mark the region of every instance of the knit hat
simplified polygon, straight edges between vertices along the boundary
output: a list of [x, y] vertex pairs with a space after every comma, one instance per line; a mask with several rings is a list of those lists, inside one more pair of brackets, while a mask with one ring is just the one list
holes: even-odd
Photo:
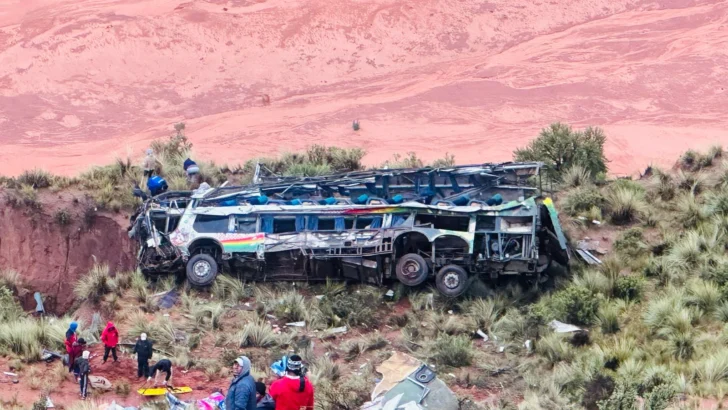
[[288, 358], [287, 365], [287, 369], [288, 371], [297, 372], [301, 370], [302, 364], [302, 358], [298, 355], [294, 354]]

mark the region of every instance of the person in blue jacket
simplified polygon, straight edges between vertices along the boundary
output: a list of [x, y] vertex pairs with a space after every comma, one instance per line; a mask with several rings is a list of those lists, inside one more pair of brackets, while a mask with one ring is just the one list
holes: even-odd
[[245, 356], [240, 356], [233, 362], [233, 372], [234, 376], [227, 393], [225, 400], [225, 410], [256, 410], [257, 405], [256, 388], [255, 380], [250, 373], [251, 363], [249, 359]]
[[154, 175], [149, 178], [147, 182], [147, 186], [152, 196], [158, 195], [166, 191], [168, 188], [167, 182], [162, 177]]

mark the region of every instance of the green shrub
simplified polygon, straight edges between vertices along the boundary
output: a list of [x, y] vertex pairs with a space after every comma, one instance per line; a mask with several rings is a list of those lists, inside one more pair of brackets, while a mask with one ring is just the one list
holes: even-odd
[[102, 297], [111, 291], [111, 279], [109, 275], [109, 269], [108, 265], [95, 265], [85, 276], [78, 280], [74, 287], [74, 292], [80, 300], [87, 300], [93, 303], [97, 303], [101, 301]]
[[22, 185], [27, 185], [36, 189], [40, 189], [50, 187], [53, 183], [53, 176], [46, 171], [39, 169], [33, 169], [35, 170], [25, 171], [19, 176], [18, 175], [17, 181]]
[[442, 333], [438, 335], [433, 347], [432, 358], [437, 364], [452, 367], [462, 367], [471, 365], [474, 355], [472, 343], [469, 337], [464, 335], [453, 336]]
[[631, 383], [621, 379], [617, 384], [611, 396], [607, 399], [599, 402], [598, 406], [600, 410], [634, 410], [636, 407], [637, 392], [635, 386]]
[[6, 322], [18, 320], [25, 315], [22, 308], [13, 294], [10, 289], [4, 286], [0, 286], [0, 322]]
[[591, 325], [596, 319], [599, 306], [599, 299], [595, 296], [587, 289], [583, 287], [575, 285], [570, 286], [554, 294], [552, 300], [552, 307], [557, 319], [579, 325]]
[[574, 131], [570, 126], [560, 123], [555, 123], [546, 128], [542, 129], [539, 137], [531, 141], [527, 147], [518, 149], [514, 153], [515, 161], [539, 161], [544, 163], [547, 176], [553, 180], [559, 180], [564, 171], [576, 165], [582, 166], [593, 177], [607, 172], [606, 160], [603, 149], [606, 138], [601, 129], [590, 127], [582, 131]]
[[563, 211], [572, 216], [577, 216], [583, 213], [588, 212], [593, 208], [601, 209], [604, 205], [604, 198], [597, 188], [590, 186], [581, 186], [569, 192], [565, 197], [562, 203], [562, 207]]
[[647, 244], [645, 243], [642, 229], [634, 227], [624, 232], [614, 241], [614, 249], [621, 254], [631, 258], [635, 258], [643, 254], [648, 248]]
[[571, 188], [582, 186], [586, 186], [590, 185], [593, 181], [593, 176], [583, 166], [579, 165], [574, 165], [566, 170], [561, 177], [563, 186]]
[[620, 329], [619, 317], [620, 313], [620, 307], [613, 303], [601, 306], [598, 312], [598, 316], [597, 320], [599, 325], [601, 329], [603, 334], [610, 334], [617, 333]]
[[621, 276], [615, 281], [614, 288], [614, 296], [626, 300], [637, 300], [641, 299], [645, 282], [641, 276], [633, 275]]
[[703, 206], [699, 202], [695, 194], [689, 192], [681, 195], [676, 201], [676, 220], [685, 228], [694, 228], [707, 219], [707, 215]]
[[66, 226], [70, 224], [71, 222], [71, 216], [70, 214], [67, 210], [63, 209], [59, 209], [54, 215], [54, 219], [57, 224], [61, 226]]
[[618, 225], [628, 224], [633, 222], [640, 217], [647, 207], [642, 193], [636, 191], [628, 187], [623, 186], [610, 190], [606, 197], [606, 202], [609, 215], [611, 222]]

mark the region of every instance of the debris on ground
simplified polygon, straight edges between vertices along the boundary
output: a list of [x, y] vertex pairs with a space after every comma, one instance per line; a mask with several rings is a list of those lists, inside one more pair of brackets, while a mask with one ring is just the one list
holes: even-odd
[[99, 376], [89, 375], [88, 378], [90, 384], [92, 388], [100, 390], [111, 390], [113, 387], [110, 381], [103, 377]]
[[459, 406], [457, 398], [444, 382], [437, 378], [435, 372], [429, 367], [411, 356], [395, 351], [392, 356], [378, 367], [377, 371], [383, 375], [382, 380], [377, 384], [372, 392], [372, 399], [361, 407], [362, 410], [382, 410], [395, 409], [418, 410], [430, 409], [447, 410], [457, 410]]
[[576, 250], [577, 254], [588, 264], [592, 265], [596, 264], [600, 264], [603, 262], [595, 256], [595, 253], [602, 255], [606, 254], [606, 250], [599, 247], [600, 241], [592, 241], [586, 238], [578, 242]]
[[34, 294], [34, 298], [37, 304], [35, 311], [36, 313], [41, 314], [45, 314], [45, 311], [40, 292], [35, 292]]
[[159, 299], [157, 303], [160, 308], [164, 309], [168, 309], [175, 305], [179, 297], [179, 293], [176, 289], [172, 289], [163, 293]]
[[552, 320], [548, 325], [554, 332], [559, 333], [567, 333], [578, 332], [582, 331], [582, 329], [574, 325], [564, 323], [556, 320]]

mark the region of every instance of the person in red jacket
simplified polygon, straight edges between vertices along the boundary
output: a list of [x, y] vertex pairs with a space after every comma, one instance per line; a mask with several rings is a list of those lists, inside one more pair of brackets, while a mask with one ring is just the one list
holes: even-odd
[[115, 363], [118, 362], [116, 347], [118, 344], [119, 338], [119, 334], [113, 323], [109, 321], [106, 327], [103, 331], [101, 335], [101, 340], [103, 343], [105, 349], [103, 359], [103, 363], [106, 363], [110, 352], [112, 353], [113, 359]]
[[283, 377], [272, 383], [269, 392], [275, 403], [275, 410], [314, 410], [314, 389], [312, 383], [302, 374], [302, 358], [298, 355], [293, 355], [288, 358], [286, 373]]
[[77, 339], [76, 333], [78, 325], [76, 321], [70, 323], [69, 328], [65, 335], [65, 345], [66, 351], [68, 355], [68, 359], [69, 373], [73, 372], [74, 360], [75, 360], [74, 345], [76, 343]]

